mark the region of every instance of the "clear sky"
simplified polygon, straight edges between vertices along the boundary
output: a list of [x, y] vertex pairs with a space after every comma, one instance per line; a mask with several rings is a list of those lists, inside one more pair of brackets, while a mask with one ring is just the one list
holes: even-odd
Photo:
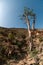
[[37, 18], [36, 21], [36, 28], [43, 28], [43, 0], [0, 0], [0, 26], [5, 27], [14, 27], [19, 28], [17, 27], [21, 28], [25, 28], [26, 26], [26, 24], [22, 23], [25, 21], [21, 21], [19, 17], [19, 15], [23, 13], [23, 9], [25, 6], [30, 8], [34, 9], [34, 13], [35, 12], [37, 17], [35, 18]]

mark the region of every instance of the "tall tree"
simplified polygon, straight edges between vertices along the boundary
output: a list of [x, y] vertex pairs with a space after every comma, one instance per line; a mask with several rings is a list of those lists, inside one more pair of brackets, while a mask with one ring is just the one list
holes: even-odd
[[22, 14], [21, 19], [25, 20], [26, 23], [28, 28], [29, 40], [29, 46], [30, 44], [29, 48], [30, 46], [30, 52], [32, 50], [32, 46], [33, 42], [31, 33], [30, 22], [30, 17], [34, 16], [32, 15], [34, 14], [32, 9], [25, 7], [24, 9], [24, 13]]

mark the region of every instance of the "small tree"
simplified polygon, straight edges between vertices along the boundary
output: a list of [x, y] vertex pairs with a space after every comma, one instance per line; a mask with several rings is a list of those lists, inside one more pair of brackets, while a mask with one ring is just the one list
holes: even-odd
[[29, 40], [29, 46], [30, 44], [29, 48], [30, 46], [30, 52], [32, 49], [33, 39], [32, 38], [30, 25], [30, 18], [28, 17], [33, 17], [34, 14], [32, 9], [25, 7], [24, 9], [24, 13], [22, 14], [21, 19], [25, 20], [28, 28]]

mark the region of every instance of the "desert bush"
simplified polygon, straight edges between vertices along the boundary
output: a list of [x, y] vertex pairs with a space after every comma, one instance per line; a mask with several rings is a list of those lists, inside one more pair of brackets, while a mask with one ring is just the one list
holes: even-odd
[[40, 37], [39, 40], [41, 43], [43, 41], [43, 37]]
[[8, 38], [11, 40], [15, 39], [14, 38], [14, 36], [13, 32], [11, 32], [8, 34]]
[[21, 42], [22, 44], [26, 44], [26, 40], [23, 39]]
[[25, 39], [27, 37], [23, 34], [22, 33], [22, 38]]
[[4, 53], [5, 52], [5, 48], [1, 45], [0, 46], [0, 65], [4, 65], [2, 64], [6, 63], [7, 59]]
[[38, 54], [38, 52], [35, 48], [34, 50], [30, 52], [30, 54], [33, 58], [34, 57]]
[[6, 58], [2, 57], [0, 57], [0, 65], [4, 65], [6, 62], [7, 61]]
[[2, 31], [1, 30], [0, 34], [4, 36], [7, 36], [7, 33]]

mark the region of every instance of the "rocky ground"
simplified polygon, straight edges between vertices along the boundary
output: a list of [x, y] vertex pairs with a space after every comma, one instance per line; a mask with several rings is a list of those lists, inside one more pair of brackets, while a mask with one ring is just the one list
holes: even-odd
[[20, 29], [16, 28], [18, 29], [14, 28], [8, 28], [10, 29], [6, 28], [0, 28], [0, 65], [43, 65], [43, 30], [40, 29], [40, 30], [37, 29], [33, 31], [34, 30], [31, 30], [33, 41], [33, 51], [30, 52], [29, 49], [29, 42], [27, 29], [22, 29], [18, 28]]

